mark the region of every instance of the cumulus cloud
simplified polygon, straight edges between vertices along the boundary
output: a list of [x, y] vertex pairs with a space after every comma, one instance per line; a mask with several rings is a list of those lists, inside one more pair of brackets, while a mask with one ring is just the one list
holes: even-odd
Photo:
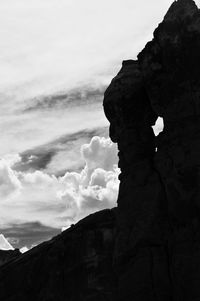
[[15, 172], [11, 169], [9, 160], [8, 162], [4, 159], [5, 160], [0, 160], [0, 194], [1, 198], [6, 198], [18, 192], [21, 188], [21, 184]]
[[0, 205], [1, 227], [7, 227], [15, 223], [39, 222], [47, 226], [59, 228], [66, 227], [92, 212], [107, 208], [115, 207], [117, 198], [119, 181], [118, 180], [119, 169], [117, 167], [117, 147], [107, 138], [95, 136], [91, 139], [90, 143], [83, 145], [81, 149], [82, 158], [85, 164], [83, 169], [79, 172], [67, 172], [61, 177], [57, 177], [38, 170], [31, 172], [14, 171], [11, 166], [20, 158], [15, 155], [15, 160], [11, 158], [7, 162], [5, 158], [0, 161], [0, 192], [1, 198]]
[[117, 196], [119, 183], [118, 178], [119, 171], [117, 167], [117, 150], [115, 145], [109, 139], [97, 137], [93, 137], [90, 143], [83, 145], [81, 150], [85, 163], [84, 169], [79, 173], [66, 173], [64, 177], [60, 179], [67, 188], [60, 194], [60, 198], [69, 200], [74, 205], [69, 207], [73, 212], [74, 216], [77, 216], [77, 211], [79, 218], [84, 216], [92, 212], [105, 208], [111, 208], [116, 205]]

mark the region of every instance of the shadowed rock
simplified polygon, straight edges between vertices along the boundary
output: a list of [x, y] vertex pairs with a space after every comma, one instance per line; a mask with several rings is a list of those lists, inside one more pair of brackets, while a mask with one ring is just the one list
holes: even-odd
[[169, 238], [170, 266], [174, 300], [200, 300], [199, 274], [200, 266], [200, 174], [199, 170], [200, 162], [200, 61], [200, 12], [192, 0], [180, 0], [173, 3], [163, 21], [155, 31], [153, 41], [148, 43], [145, 48], [138, 56], [140, 66], [143, 76], [145, 85], [152, 107], [156, 113], [164, 118], [164, 130], [157, 139], [157, 145], [158, 151], [155, 157], [155, 167], [161, 177], [166, 196], [170, 228]]
[[154, 32], [154, 39], [146, 45], [146, 46], [138, 56], [140, 66], [144, 80], [145, 87], [153, 108], [156, 113], [164, 118], [165, 126], [172, 123], [177, 123], [184, 118], [200, 116], [200, 103], [199, 99], [200, 95], [199, 87], [200, 83], [200, 57], [199, 53], [200, 45], [200, 13], [193, 0], [180, 0], [173, 3], [165, 16], [163, 21]]
[[19, 250], [20, 249], [16, 249], [14, 250], [0, 250], [0, 266], [1, 266], [17, 257], [21, 256], [21, 254]]
[[[114, 78], [105, 94], [104, 105], [105, 113], [110, 122], [110, 135], [114, 142], [118, 142], [121, 173], [120, 177], [121, 181], [118, 202], [116, 255], [116, 265], [119, 269], [119, 300], [124, 300], [132, 298], [136, 300], [195, 300], [200, 299], [200, 288], [198, 283], [200, 266], [200, 229], [199, 225], [200, 211], [200, 174], [199, 170], [200, 156], [200, 117], [200, 13], [194, 2], [190, 0], [180, 0], [173, 3], [162, 22], [154, 32], [154, 38], [138, 56], [138, 62], [127, 63], [129, 67], [123, 66], [118, 75]], [[164, 130], [155, 141], [150, 130], [156, 116], [162, 116], [164, 120]]]
[[40, 245], [23, 254], [19, 257], [1, 266], [0, 271], [0, 301], [52, 301], [89, 301], [116, 300], [116, 279], [112, 264], [113, 249], [115, 237], [115, 219], [114, 210], [105, 210], [89, 216], [51, 240]]
[[157, 115], [152, 109], [144, 84], [141, 72], [137, 61], [128, 60], [123, 62], [122, 69], [112, 81], [105, 93], [104, 102], [104, 107], [105, 113], [110, 122], [110, 136], [113, 141], [118, 143], [119, 153], [119, 166], [121, 169], [117, 213], [117, 236], [116, 240], [114, 261], [119, 283], [117, 300], [156, 300], [156, 296], [159, 296], [160, 300], [166, 300], [171, 293], [167, 267], [166, 237], [167, 217], [166, 218], [167, 210], [164, 191], [159, 175], [154, 167], [155, 145], [155, 139], [152, 127], [157, 119]]

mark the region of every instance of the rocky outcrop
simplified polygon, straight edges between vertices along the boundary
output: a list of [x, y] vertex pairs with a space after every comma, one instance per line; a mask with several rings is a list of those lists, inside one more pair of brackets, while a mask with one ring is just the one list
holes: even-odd
[[199, 53], [200, 45], [200, 13], [194, 1], [190, 0], [179, 0], [174, 2], [168, 11], [163, 21], [154, 32], [154, 39], [146, 45], [144, 49], [138, 56], [140, 66], [144, 80], [145, 87], [153, 109], [158, 115], [164, 118], [165, 127], [172, 125], [178, 125], [179, 122], [189, 117], [198, 117], [200, 113], [199, 91], [200, 79], [200, 73], [199, 69], [200, 59]]
[[138, 62], [129, 60], [123, 62], [122, 68], [118, 74], [112, 81], [105, 93], [104, 104], [105, 113], [110, 122], [110, 136], [113, 141], [118, 143], [119, 153], [119, 166], [121, 169], [117, 216], [117, 233], [114, 262], [117, 271], [119, 287], [117, 300], [134, 300], [139, 301], [156, 300], [159, 296], [160, 300], [167, 300], [171, 292], [168, 274], [167, 233], [167, 215], [165, 195], [159, 173], [155, 169], [154, 165], [155, 147], [155, 139], [152, 127], [157, 119], [157, 115], [153, 110], [146, 91]]
[[153, 41], [147, 44], [145, 48], [139, 55], [139, 62], [142, 72], [148, 96], [154, 111], [160, 116], [164, 117], [164, 130], [159, 136], [157, 140], [158, 151], [156, 155], [156, 167], [162, 177], [166, 192], [171, 219], [179, 224], [191, 223], [193, 219], [199, 218], [200, 208], [199, 180], [200, 146], [199, 140], [200, 136], [200, 52], [200, 13], [195, 4], [192, 0], [180, 0], [173, 3], [163, 21], [155, 31]]
[[155, 31], [153, 41], [148, 44], [138, 57], [146, 88], [153, 110], [164, 119], [164, 130], [157, 139], [157, 152], [155, 156], [155, 167], [161, 178], [166, 196], [170, 232], [168, 233], [169, 263], [171, 282], [173, 288], [172, 292], [174, 300], [200, 300], [200, 288], [199, 284], [200, 274], [200, 188], [200, 175], [199, 171], [200, 159], [200, 67], [200, 12], [192, 0], [180, 0], [173, 3], [163, 21]]
[[[128, 61], [124, 63], [120, 72], [113, 80], [105, 94], [104, 105], [105, 113], [110, 122], [110, 136], [113, 141], [118, 143], [121, 172], [120, 178], [121, 182], [118, 201], [117, 228], [117, 238], [115, 250], [115, 261], [118, 269], [119, 293], [119, 300], [188, 300], [200, 300], [200, 288], [199, 284], [200, 274], [200, 198], [199, 190], [200, 184], [199, 164], [200, 160], [200, 113], [200, 18], [200, 13], [193, 0], [178, 0], [172, 4], [163, 21], [155, 31], [153, 39], [138, 56], [138, 61]], [[159, 115], [164, 118], [164, 131], [156, 138], [152, 135], [151, 126]]]
[[40, 245], [23, 254], [18, 258], [14, 259], [0, 268], [0, 301], [51, 301], [67, 300], [70, 301], [89, 301], [116, 300], [116, 278], [112, 263], [113, 252], [115, 237], [115, 215], [114, 210], [105, 210], [89, 216], [51, 240]]

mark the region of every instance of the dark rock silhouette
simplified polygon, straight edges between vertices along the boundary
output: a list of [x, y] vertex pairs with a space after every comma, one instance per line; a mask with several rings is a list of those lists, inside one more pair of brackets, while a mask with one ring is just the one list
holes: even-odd
[[[119, 153], [119, 166], [121, 169], [117, 217], [117, 238], [115, 250], [115, 264], [118, 271], [119, 290], [118, 295], [119, 300], [155, 300], [155, 293], [152, 284], [152, 263], [157, 253], [159, 257], [166, 256], [163, 250], [166, 224], [165, 195], [159, 175], [154, 168], [155, 142], [153, 130], [151, 126], [155, 123], [157, 116], [153, 111], [144, 85], [141, 72], [137, 61], [123, 61], [123, 67], [118, 74], [113, 80], [105, 93], [104, 104], [105, 113], [110, 122], [110, 136], [113, 141], [118, 143]], [[163, 288], [161, 294], [170, 292], [168, 285], [166, 285], [165, 293]], [[166, 264], [161, 268], [166, 269]], [[158, 280], [162, 281], [157, 274]], [[155, 285], [160, 286], [157, 282]], [[164, 278], [163, 281], [168, 282]]]
[[199, 165], [200, 159], [199, 155], [200, 147], [200, 68], [200, 12], [192, 0], [180, 0], [173, 3], [163, 21], [155, 31], [153, 41], [147, 44], [144, 50], [139, 54], [138, 58], [146, 89], [153, 110], [164, 119], [164, 130], [156, 140], [157, 152], [154, 160], [156, 169], [160, 176], [166, 198], [169, 228], [167, 236], [169, 263], [169, 276], [173, 300], [200, 300], [200, 288], [199, 284], [200, 274], [200, 195], [199, 191], [200, 183]]
[[98, 301], [107, 300], [116, 300], [116, 279], [112, 264], [112, 260], [115, 237], [115, 215], [114, 210], [105, 210], [89, 216], [51, 240], [43, 243], [0, 267], [0, 300], [19, 301], [62, 301], [66, 300], [71, 301], [85, 301], [94, 300]]
[[14, 249], [16, 250], [0, 250], [0, 266], [1, 266], [17, 257], [19, 257], [21, 255], [21, 251], [20, 253], [19, 249]]
[[[53, 300], [86, 301], [114, 300], [123, 301], [200, 301], [200, 173], [199, 169], [200, 159], [200, 12], [192, 0], [178, 0], [172, 4], [163, 21], [155, 31], [153, 40], [146, 45], [136, 61], [132, 60], [124, 61], [121, 69], [105, 92], [104, 103], [105, 113], [110, 123], [110, 136], [113, 142], [117, 143], [119, 148], [120, 186], [117, 208], [96, 213], [86, 218], [50, 241], [42, 244], [4, 265], [0, 269], [0, 301], [30, 300], [47, 301]], [[158, 116], [164, 118], [164, 131], [155, 137], [152, 128]]]
[[[154, 32], [154, 38], [138, 56], [138, 61], [125, 61], [119, 73], [112, 81], [105, 94], [104, 105], [105, 113], [110, 123], [110, 136], [113, 141], [118, 143], [121, 173], [120, 177], [121, 181], [118, 200], [117, 225], [117, 234], [115, 250], [115, 263], [118, 270], [118, 300], [132, 300], [136, 301], [159, 300], [200, 300], [200, 242], [199, 238], [200, 232], [199, 220], [200, 216], [200, 196], [199, 189], [200, 181], [199, 164], [200, 142], [200, 120], [199, 115], [200, 95], [200, 13], [193, 0], [178, 0], [172, 4], [163, 21]], [[164, 118], [164, 130], [156, 139], [152, 132], [151, 126], [159, 115]]]

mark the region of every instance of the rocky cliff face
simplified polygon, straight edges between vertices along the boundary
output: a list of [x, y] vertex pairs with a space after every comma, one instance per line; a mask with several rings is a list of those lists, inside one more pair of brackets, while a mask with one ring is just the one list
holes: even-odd
[[[147, 44], [143, 51], [138, 56], [138, 61], [130, 61], [124, 62], [121, 71], [112, 81], [105, 94], [104, 107], [106, 115], [110, 122], [110, 136], [113, 141], [118, 143], [121, 172], [120, 177], [121, 181], [118, 201], [117, 230], [115, 261], [118, 268], [119, 291], [118, 295], [120, 300], [200, 300], [200, 288], [199, 284], [200, 274], [200, 210], [199, 194], [200, 178], [199, 174], [200, 132], [199, 111], [200, 99], [200, 12], [192, 0], [178, 0], [172, 4], [163, 21], [155, 31], [153, 40]], [[164, 118], [164, 130], [158, 137], [154, 137], [151, 126], [159, 115]]]
[[[119, 147], [120, 187], [117, 208], [100, 212], [88, 217], [49, 242], [44, 243], [16, 259], [2, 266], [0, 270], [0, 300], [5, 301], [29, 300], [48, 301], [52, 300], [87, 301], [112, 300], [125, 301], [195, 301], [200, 300], [200, 179], [199, 165], [200, 161], [200, 26], [200, 12], [192, 0], [178, 0], [172, 4], [163, 21], [154, 32], [154, 37], [139, 55], [137, 61], [132, 60], [124, 61], [121, 69], [106, 91], [104, 99], [104, 111], [110, 123], [110, 137]], [[158, 116], [162, 116], [164, 120], [164, 131], [155, 138], [152, 128]]]
[[164, 130], [157, 139], [156, 143], [158, 151], [155, 155], [154, 166], [160, 176], [165, 192], [169, 223], [168, 240], [170, 279], [172, 286], [172, 293], [174, 300], [200, 300], [200, 288], [199, 284], [200, 274], [200, 198], [199, 190], [200, 184], [199, 164], [200, 160], [199, 154], [200, 150], [200, 67], [200, 12], [193, 1], [185, 0], [180, 0], [173, 3], [163, 21], [155, 31], [153, 41], [148, 44], [138, 57], [146, 88], [153, 110], [160, 116], [164, 117]]

